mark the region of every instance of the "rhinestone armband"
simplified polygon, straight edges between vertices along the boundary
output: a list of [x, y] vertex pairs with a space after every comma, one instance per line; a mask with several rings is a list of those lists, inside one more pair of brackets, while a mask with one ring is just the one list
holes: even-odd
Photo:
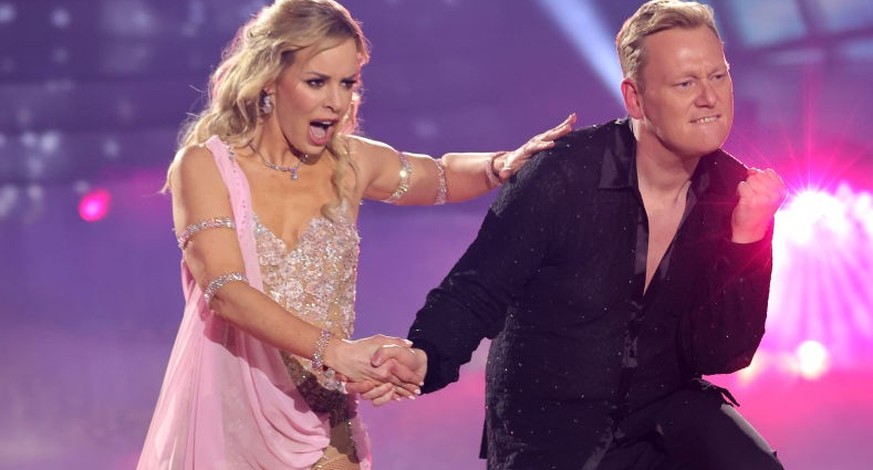
[[224, 228], [235, 229], [235, 224], [232, 218], [228, 217], [217, 217], [204, 220], [197, 223], [189, 225], [185, 228], [184, 232], [177, 237], [178, 247], [183, 250], [187, 245], [193, 235], [199, 232], [207, 229]]
[[403, 152], [398, 152], [401, 165], [401, 169], [399, 173], [400, 181], [396, 190], [387, 198], [381, 201], [386, 203], [393, 204], [397, 202], [408, 190], [410, 185], [410, 181], [412, 174], [412, 168], [408, 158]]
[[218, 290], [219, 290], [225, 285], [231, 282], [241, 282], [248, 283], [248, 279], [243, 273], [237, 272], [227, 273], [212, 280], [203, 292], [204, 299], [208, 305]]

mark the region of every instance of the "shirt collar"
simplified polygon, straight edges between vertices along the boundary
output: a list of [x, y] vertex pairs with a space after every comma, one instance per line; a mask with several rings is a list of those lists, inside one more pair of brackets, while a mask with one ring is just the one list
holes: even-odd
[[[636, 141], [631, 128], [630, 119], [624, 118], [613, 122], [614, 130], [608, 138], [613, 140], [613, 145], [607, 145], [603, 156], [599, 186], [600, 189], [617, 189], [638, 188], [636, 161]], [[745, 166], [728, 153], [718, 149], [710, 154], [703, 156], [692, 174], [690, 190], [699, 195], [709, 191], [722, 195], [730, 196], [736, 193], [736, 184], [745, 179], [747, 170]]]

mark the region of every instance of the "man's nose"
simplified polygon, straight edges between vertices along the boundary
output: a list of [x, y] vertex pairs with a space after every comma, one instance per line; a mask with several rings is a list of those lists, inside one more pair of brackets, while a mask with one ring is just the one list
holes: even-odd
[[705, 80], [701, 82], [700, 90], [696, 101], [698, 106], [706, 107], [710, 107], [714, 105], [718, 100], [718, 96], [715, 90], [713, 84]]

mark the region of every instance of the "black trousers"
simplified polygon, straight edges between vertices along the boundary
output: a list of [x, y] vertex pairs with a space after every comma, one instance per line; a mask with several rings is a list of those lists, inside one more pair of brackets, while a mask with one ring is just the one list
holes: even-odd
[[584, 466], [601, 470], [783, 470], [782, 466], [777, 459], [774, 451], [749, 423], [725, 400], [720, 391], [714, 387], [708, 390], [682, 390], [656, 403], [637, 411], [618, 423], [615, 438], [597, 466]]

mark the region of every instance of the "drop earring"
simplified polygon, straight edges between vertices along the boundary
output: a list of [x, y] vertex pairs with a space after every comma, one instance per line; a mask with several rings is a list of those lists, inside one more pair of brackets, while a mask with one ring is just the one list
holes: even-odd
[[259, 107], [262, 115], [267, 115], [271, 113], [273, 109], [273, 104], [272, 95], [266, 92], [263, 92], [260, 101]]

